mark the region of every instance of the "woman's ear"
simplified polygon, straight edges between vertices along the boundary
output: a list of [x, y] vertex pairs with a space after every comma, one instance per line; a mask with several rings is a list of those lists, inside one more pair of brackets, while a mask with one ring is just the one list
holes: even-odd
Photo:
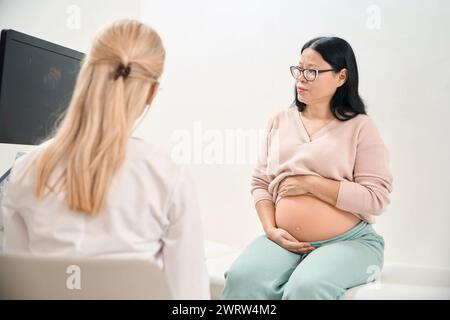
[[159, 82], [154, 82], [156, 83], [153, 83], [149, 90], [148, 95], [146, 102], [146, 105], [150, 105], [155, 96], [158, 91], [159, 86]]
[[338, 87], [341, 87], [347, 80], [348, 74], [348, 70], [344, 68], [340, 70], [338, 76]]

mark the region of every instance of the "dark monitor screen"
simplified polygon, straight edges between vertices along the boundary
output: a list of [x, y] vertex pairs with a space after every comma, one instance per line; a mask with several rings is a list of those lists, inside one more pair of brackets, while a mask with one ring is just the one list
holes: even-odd
[[0, 45], [0, 143], [35, 145], [40, 143], [52, 133], [55, 127], [55, 122], [67, 108], [69, 104], [84, 54], [80, 52], [12, 30], [2, 30]]

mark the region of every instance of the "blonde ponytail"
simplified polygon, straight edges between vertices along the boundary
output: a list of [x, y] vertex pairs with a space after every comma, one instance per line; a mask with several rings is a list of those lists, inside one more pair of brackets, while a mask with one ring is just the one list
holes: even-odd
[[[67, 203], [70, 209], [92, 215], [100, 212], [104, 206], [108, 191], [114, 176], [125, 158], [127, 142], [135, 121], [145, 110], [147, 97], [151, 87], [157, 82], [163, 71], [165, 51], [159, 36], [153, 29], [135, 20], [120, 20], [104, 30], [95, 41], [90, 52], [83, 62], [68, 110], [52, 141], [34, 158], [23, 174], [22, 180], [31, 169], [35, 168], [36, 196], [39, 200], [48, 195], [43, 191], [47, 190], [56, 194], [64, 189]], [[62, 164], [64, 169], [54, 184], [50, 184], [50, 178], [58, 164]]]

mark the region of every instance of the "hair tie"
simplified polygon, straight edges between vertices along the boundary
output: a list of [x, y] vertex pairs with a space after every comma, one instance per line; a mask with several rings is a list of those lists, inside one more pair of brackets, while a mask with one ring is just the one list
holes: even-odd
[[126, 67], [123, 63], [120, 63], [116, 71], [114, 78], [114, 80], [117, 80], [121, 75], [125, 81], [126, 77], [127, 78], [130, 73], [131, 69], [131, 67], [129, 63]]

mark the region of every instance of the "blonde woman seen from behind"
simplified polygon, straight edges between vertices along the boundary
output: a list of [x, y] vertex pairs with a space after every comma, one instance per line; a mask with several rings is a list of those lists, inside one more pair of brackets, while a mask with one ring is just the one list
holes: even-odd
[[67, 113], [53, 137], [16, 161], [2, 203], [5, 231], [3, 248], [5, 252], [21, 251], [39, 255], [138, 258], [151, 260], [160, 266], [165, 272], [174, 299], [209, 299], [209, 284], [204, 255], [201, 217], [191, 178], [183, 168], [177, 165], [161, 150], [132, 133], [137, 121], [146, 111], [156, 94], [164, 65], [165, 51], [159, 35], [151, 28], [135, 20], [120, 20], [107, 27], [95, 40], [89, 53], [84, 59]]

